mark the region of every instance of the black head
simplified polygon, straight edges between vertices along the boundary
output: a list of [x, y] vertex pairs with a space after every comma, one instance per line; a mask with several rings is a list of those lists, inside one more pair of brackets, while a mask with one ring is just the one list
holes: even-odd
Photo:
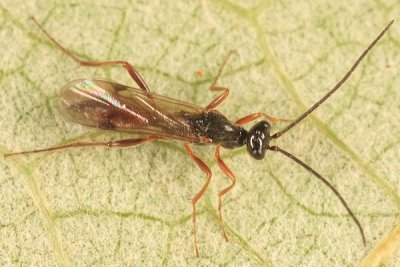
[[271, 139], [270, 132], [271, 125], [266, 121], [260, 121], [252, 127], [248, 133], [247, 140], [246, 139], [247, 150], [250, 155], [254, 158], [258, 160], [260, 160], [264, 158], [266, 150], [268, 149], [270, 140]]

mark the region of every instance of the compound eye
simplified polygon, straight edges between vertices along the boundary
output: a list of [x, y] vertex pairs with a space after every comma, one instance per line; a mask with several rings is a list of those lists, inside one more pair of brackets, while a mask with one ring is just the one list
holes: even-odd
[[249, 132], [246, 144], [247, 146], [248, 153], [254, 158], [258, 160], [264, 159], [266, 151], [269, 145], [270, 137], [269, 135], [270, 125], [269, 123], [265, 121], [261, 121], [252, 127]]
[[257, 136], [257, 134], [253, 134], [255, 135], [250, 135], [248, 139], [247, 148], [248, 152], [253, 158], [258, 159], [260, 160], [264, 158], [266, 150], [264, 143], [265, 138], [260, 137], [262, 136]]

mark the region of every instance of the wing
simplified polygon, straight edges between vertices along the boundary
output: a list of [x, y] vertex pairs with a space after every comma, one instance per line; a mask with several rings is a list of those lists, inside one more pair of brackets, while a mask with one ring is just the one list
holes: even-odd
[[198, 142], [198, 137], [193, 134], [192, 130], [185, 117], [195, 114], [199, 114], [206, 111], [203, 107], [151, 93], [146, 93], [142, 90], [133, 88], [110, 81], [82, 79], [73, 81], [65, 85], [60, 92], [59, 105], [60, 112], [68, 119], [76, 123], [87, 126], [110, 130], [160, 135], [164, 137], [194, 142]]

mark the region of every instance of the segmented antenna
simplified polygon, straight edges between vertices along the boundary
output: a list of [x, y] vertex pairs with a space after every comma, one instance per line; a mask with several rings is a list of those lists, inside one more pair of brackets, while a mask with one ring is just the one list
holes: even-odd
[[[270, 138], [277, 139], [296, 125], [310, 114], [316, 109], [343, 85], [360, 63], [381, 38], [384, 35], [394, 22], [393, 19], [385, 28], [363, 52], [344, 76], [334, 87], [317, 102], [310, 108], [295, 120], [282, 130], [272, 135]], [[353, 220], [356, 224], [360, 232], [364, 246], [366, 245], [366, 241], [364, 232], [362, 227], [359, 221], [354, 214], [344, 199], [340, 194], [329, 181], [301, 160], [290, 153], [282, 149], [277, 146], [271, 146], [267, 148], [272, 151], [279, 152], [294, 161], [316, 177], [320, 180], [335, 194], [347, 211]]]

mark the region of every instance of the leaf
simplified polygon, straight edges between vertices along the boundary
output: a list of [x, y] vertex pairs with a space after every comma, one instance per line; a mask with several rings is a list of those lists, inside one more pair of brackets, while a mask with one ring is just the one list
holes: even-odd
[[[341, 204], [329, 189], [299, 166], [280, 155], [269, 152], [264, 161], [253, 161], [243, 148], [234, 151], [222, 150], [222, 157], [237, 176], [237, 186], [223, 198], [223, 215], [230, 242], [224, 242], [217, 215], [218, 193], [230, 183], [215, 163], [213, 147], [193, 147], [194, 151], [212, 168], [214, 175], [210, 187], [198, 204], [197, 229], [201, 258], [194, 258], [191, 200], [205, 182], [205, 176], [185, 153], [181, 143], [154, 142], [128, 149], [84, 148], [9, 158], [0, 160], [0, 265], [80, 266], [85, 265], [191, 265], [344, 266], [379, 264], [394, 266], [398, 263], [400, 191], [399, 172], [400, 100], [398, 71], [400, 39], [398, 21], [384, 37], [341, 89], [308, 118], [279, 140], [277, 144], [302, 159], [326, 177], [339, 190], [363, 225], [368, 245], [363, 247], [358, 229]], [[131, 135], [96, 131], [63, 120], [56, 108], [57, 92], [67, 82], [77, 78], [103, 77], [130, 85], [134, 84], [123, 68], [77, 68], [76, 64], [46, 39], [29, 18], [33, 14], [54, 37], [70, 50], [86, 60], [127, 60], [135, 65], [154, 92], [206, 106], [217, 94], [206, 91], [228, 51], [235, 51], [217, 84], [231, 89], [230, 97], [217, 108], [233, 120], [248, 114], [260, 111], [279, 117], [296, 118], [330, 89], [346, 72], [359, 55], [391, 19], [399, 17], [398, 1], [336, 1], [281, 1], [249, 1], [245, 3], [224, 0], [180, 2], [102, 1], [35, 1], [1, 1], [0, 6], [0, 87], [1, 115], [0, 149], [1, 153], [47, 147], [79, 140], [106, 140], [124, 138]]]

